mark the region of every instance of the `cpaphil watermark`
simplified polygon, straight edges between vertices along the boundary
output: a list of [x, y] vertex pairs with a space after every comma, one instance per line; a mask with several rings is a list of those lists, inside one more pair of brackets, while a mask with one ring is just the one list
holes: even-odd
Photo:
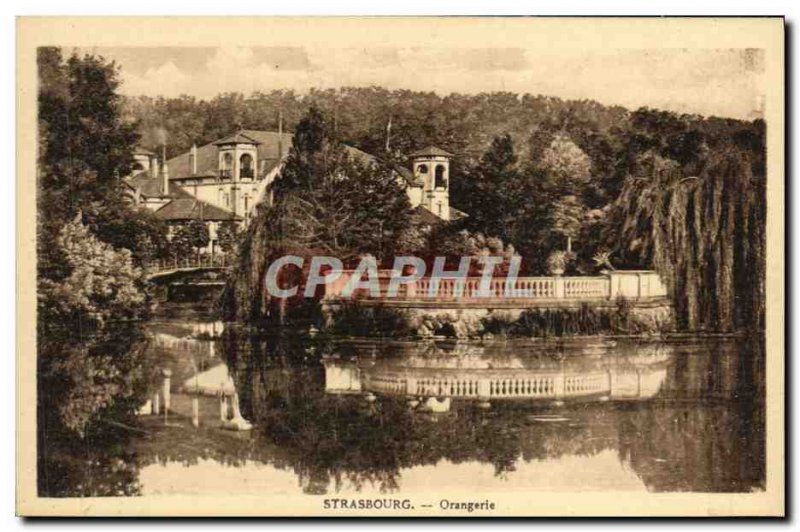
[[[320, 288], [341, 298], [350, 298], [357, 294], [367, 292], [372, 298], [395, 298], [408, 295], [412, 287], [414, 295], [435, 297], [445, 282], [452, 297], [463, 297], [470, 281], [469, 297], [485, 298], [501, 296], [525, 298], [533, 295], [533, 289], [516, 286], [521, 267], [521, 256], [514, 255], [507, 259], [500, 256], [460, 257], [457, 269], [446, 269], [447, 259], [441, 256], [435, 258], [429, 273], [425, 260], [414, 256], [396, 256], [391, 269], [379, 269], [377, 260], [371, 256], [364, 256], [354, 269], [345, 269], [342, 260], [329, 256], [313, 256], [306, 271], [306, 261], [301, 256], [285, 255], [273, 261], [266, 272], [265, 287], [268, 294], [276, 298], [291, 298], [301, 295], [306, 298], [314, 298]], [[279, 279], [282, 273], [293, 267], [304, 276], [291, 286], [280, 286]], [[495, 277], [498, 266], [507, 262], [509, 268], [503, 277]], [[473, 262], [481, 267], [479, 276], [469, 276]]]

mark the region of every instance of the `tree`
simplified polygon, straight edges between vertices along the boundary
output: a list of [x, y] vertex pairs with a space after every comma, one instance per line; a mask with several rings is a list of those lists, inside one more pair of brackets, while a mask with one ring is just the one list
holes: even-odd
[[94, 210], [83, 215], [84, 222], [99, 239], [119, 249], [127, 249], [131, 251], [134, 262], [139, 265], [155, 260], [168, 258], [170, 251], [170, 245], [167, 236], [168, 229], [164, 222], [156, 218], [154, 213], [145, 209], [136, 209], [112, 203], [99, 205]]
[[56, 280], [69, 274], [55, 244], [61, 228], [79, 212], [83, 213], [84, 221], [98, 238], [114, 246], [129, 249], [138, 263], [163, 254], [166, 228], [149, 213], [138, 211], [128, 201], [122, 178], [130, 174], [133, 167], [133, 152], [139, 137], [136, 124], [123, 120], [121, 99], [116, 92], [119, 86], [119, 67], [95, 55], [72, 56], [65, 61], [59, 48], [43, 47], [38, 50], [37, 62], [39, 71], [39, 134], [37, 239], [39, 276]]
[[[40, 153], [41, 185], [46, 189], [69, 187], [73, 193], [94, 194], [90, 197], [97, 198], [109, 188], [116, 188], [120, 178], [131, 173], [133, 162], [132, 152], [139, 138], [135, 125], [121, 121], [121, 105], [117, 90], [119, 85], [117, 65], [108, 63], [101, 57], [87, 55], [81, 58], [74, 54], [64, 63], [60, 49], [44, 47], [38, 50], [41, 85], [39, 91], [40, 143], [44, 148]], [[96, 174], [95, 183], [81, 182], [78, 177], [84, 170]], [[91, 189], [81, 185], [91, 185]]]
[[237, 248], [237, 244], [239, 236], [239, 232], [238, 225], [233, 222], [221, 222], [217, 230], [217, 238], [221, 251], [225, 253], [234, 253]]
[[281, 173], [273, 184], [273, 204], [260, 207], [241, 243], [241, 268], [237, 268], [225, 296], [227, 316], [248, 319], [260, 319], [273, 312], [282, 320], [288, 307], [285, 298], [276, 303], [251, 294], [262, 294], [263, 280], [268, 265], [275, 257], [289, 253], [304, 256], [319, 253], [335, 256], [347, 262], [365, 254], [371, 254], [379, 258], [389, 257], [408, 242], [403, 236], [409, 228], [410, 207], [408, 199], [392, 161], [373, 158], [344, 146], [337, 141], [329, 120], [317, 109], [312, 108], [298, 125], [293, 144]]
[[582, 188], [587, 182], [590, 176], [591, 160], [569, 137], [563, 134], [557, 134], [547, 148], [543, 151], [539, 165], [547, 174], [554, 189], [565, 194], [578, 194], [582, 192]]
[[711, 329], [727, 331], [740, 328], [761, 329], [764, 317], [765, 225], [765, 182], [763, 175], [753, 174], [755, 156], [728, 140], [705, 162], [703, 172], [698, 176], [686, 176], [680, 163], [663, 157], [651, 151], [639, 157], [619, 196], [610, 209], [603, 245], [614, 252], [625, 267], [657, 269], [670, 287], [680, 327], [691, 329]]
[[[649, 183], [654, 174], [635, 171], [643, 158], [654, 155], [670, 162], [687, 185], [707, 174], [712, 163], [719, 167], [718, 154], [738, 153], [754, 177], [765, 175], [764, 120], [748, 122], [723, 118], [685, 115], [645, 108], [632, 111], [619, 107], [607, 107], [591, 100], [568, 101], [546, 96], [508, 93], [454, 94], [443, 97], [431, 93], [375, 87], [313, 90], [304, 96], [280, 90], [243, 99], [249, 125], [263, 129], [274, 129], [280, 108], [286, 131], [297, 130], [303, 154], [318, 153], [305, 160], [289, 158], [300, 165], [285, 169], [286, 183], [303, 184], [309, 189], [319, 184], [309, 176], [326, 174], [319, 171], [325, 144], [354, 146], [373, 154], [386, 154], [387, 126], [391, 119], [390, 154], [399, 156], [433, 143], [459, 155], [451, 161], [451, 206], [466, 212], [470, 218], [454, 223], [458, 229], [500, 237], [524, 256], [524, 273], [546, 273], [546, 257], [555, 250], [564, 250], [564, 239], [581, 239], [575, 254], [588, 266], [601, 246], [613, 252], [615, 266], [649, 268], [655, 253], [638, 254], [648, 246], [650, 227], [645, 217], [632, 214], [633, 206], [654, 213], [658, 205], [647, 201], [668, 201], [670, 197], [654, 193], [662, 184]], [[327, 198], [317, 197], [303, 208], [308, 214], [318, 210], [330, 213], [330, 230], [344, 243], [352, 210], [329, 192]], [[411, 232], [382, 242], [406, 249], [417, 247], [431, 236]], [[760, 301], [761, 282], [751, 280], [753, 269], [737, 268], [748, 280], [748, 295], [738, 294], [739, 300]], [[749, 219], [741, 224], [752, 234], [758, 234], [762, 215], [754, 208]], [[574, 236], [578, 213], [573, 201], [564, 197], [574, 197], [588, 212], [578, 236]], [[623, 196], [626, 202], [629, 226], [619, 222], [618, 212]], [[755, 180], [750, 190], [745, 186], [744, 197], [753, 197], [760, 185]], [[366, 230], [381, 233], [379, 223], [367, 224]], [[703, 292], [703, 304], [712, 308], [717, 302], [707, 302], [710, 292]], [[626, 251], [617, 247], [624, 228]], [[323, 216], [315, 229], [305, 236], [321, 233]], [[370, 244], [372, 254], [379, 254], [382, 245]], [[171, 112], [166, 104], [158, 104], [158, 112]], [[744, 229], [735, 233], [745, 247]], [[337, 185], [328, 189], [344, 194], [346, 189]], [[203, 131], [215, 131], [213, 124], [203, 124]], [[201, 113], [210, 102], [197, 101]], [[329, 163], [339, 160], [331, 149]], [[646, 190], [644, 197], [636, 197], [634, 191]], [[317, 116], [305, 110], [315, 106]]]
[[577, 198], [573, 195], [569, 195], [560, 197], [553, 206], [553, 215], [552, 226], [554, 232], [566, 238], [566, 253], [572, 253], [572, 239], [576, 237], [581, 229], [585, 208]]
[[199, 220], [192, 220], [188, 222], [178, 225], [172, 235], [171, 245], [176, 256], [179, 257], [185, 256], [194, 251], [195, 254], [199, 254], [201, 249], [206, 248], [210, 241], [208, 230], [205, 223]]
[[513, 140], [509, 134], [493, 139], [491, 145], [476, 166], [468, 170], [462, 178], [453, 180], [452, 203], [470, 215], [466, 222], [470, 230], [481, 232], [507, 240], [513, 237], [517, 220], [522, 210], [526, 209], [530, 198], [526, 192], [528, 188], [517, 167], [517, 157], [515, 153]]
[[188, 223], [187, 227], [189, 234], [189, 242], [198, 252], [202, 249], [207, 247], [210, 241], [208, 229], [205, 223], [199, 220], [193, 220]]
[[298, 126], [293, 145], [284, 168], [275, 185], [276, 203], [282, 203], [284, 219], [281, 225], [288, 240], [307, 249], [319, 249], [337, 255], [372, 253], [380, 258], [391, 252], [397, 239], [407, 227], [410, 206], [392, 161], [368, 158], [339, 144], [333, 136], [329, 123], [318, 108], [311, 108]]
[[80, 322], [101, 325], [113, 320], [141, 318], [147, 312], [147, 299], [144, 289], [144, 279], [142, 271], [134, 266], [130, 252], [124, 249], [118, 250], [96, 238], [81, 221], [79, 213], [74, 219], [65, 225], [59, 233], [56, 244], [67, 265], [69, 273], [63, 280], [41, 279], [39, 287], [39, 310], [42, 325], [61, 325]]
[[131, 172], [133, 160], [133, 150], [138, 138], [135, 124], [124, 122], [121, 116], [120, 99], [116, 92], [119, 84], [117, 66], [93, 55], [63, 59], [60, 49], [45, 47], [38, 49], [37, 63], [39, 74], [39, 142], [37, 211], [37, 267], [40, 302], [39, 329], [80, 321], [99, 325], [110, 320], [135, 318], [143, 315], [146, 304], [145, 288], [136, 266], [166, 253], [166, 227], [149, 213], [136, 210], [126, 198], [122, 178]]

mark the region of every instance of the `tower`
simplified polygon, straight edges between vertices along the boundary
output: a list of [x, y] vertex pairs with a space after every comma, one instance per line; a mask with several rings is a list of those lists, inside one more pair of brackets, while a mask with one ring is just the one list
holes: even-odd
[[414, 176], [423, 183], [422, 197], [421, 205], [446, 222], [450, 219], [449, 196], [449, 181], [450, 177], [449, 168], [450, 160], [453, 155], [442, 149], [430, 146], [411, 154]]
[[235, 134], [213, 143], [218, 147], [218, 165], [219, 170], [218, 177], [220, 183], [230, 183], [230, 208], [235, 215], [246, 215], [245, 197], [239, 194], [239, 183], [245, 182], [250, 183], [256, 180], [256, 170], [258, 158], [258, 145], [261, 143], [246, 135], [242, 130]]

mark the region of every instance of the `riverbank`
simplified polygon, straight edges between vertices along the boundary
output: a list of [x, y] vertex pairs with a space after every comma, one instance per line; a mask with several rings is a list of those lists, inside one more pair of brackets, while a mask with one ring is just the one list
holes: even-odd
[[533, 308], [529, 305], [487, 305], [483, 307], [468, 307], [438, 303], [423, 305], [418, 303], [388, 306], [378, 301], [322, 301], [323, 329], [334, 333], [361, 336], [380, 336], [425, 338], [435, 336], [445, 336], [459, 338], [482, 338], [488, 336], [537, 337], [590, 336], [621, 334], [648, 335], [653, 336], [674, 330], [674, 312], [668, 301], [662, 300], [633, 304], [624, 299], [613, 301], [567, 305], [551, 305]]

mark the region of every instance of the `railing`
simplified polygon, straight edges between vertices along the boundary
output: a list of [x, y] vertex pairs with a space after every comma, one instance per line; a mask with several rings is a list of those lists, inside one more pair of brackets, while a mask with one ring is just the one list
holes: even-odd
[[[530, 377], [526, 377], [506, 379], [493, 379], [488, 382], [489, 397], [509, 398], [522, 397], [540, 398], [541, 397], [557, 397], [556, 376], [541, 376], [535, 375]], [[569, 395], [581, 395], [576, 392]], [[564, 378], [560, 375], [560, 379]]]
[[446, 377], [442, 378], [430, 378], [420, 379], [416, 381], [416, 393], [422, 396], [449, 397], [478, 397], [478, 380], [472, 379], [466, 379], [455, 377]]
[[[481, 278], [468, 278], [461, 283], [452, 279], [440, 279], [437, 286], [433, 286], [434, 282], [429, 278], [421, 279], [415, 283], [414, 289], [405, 291], [414, 293], [416, 297], [438, 299], [477, 298], [504, 298], [523, 291], [533, 298], [551, 298], [556, 297], [556, 278], [540, 277], [517, 278], [515, 283], [509, 283], [504, 279], [494, 279], [490, 280], [487, 287], [481, 287]], [[459, 287], [460, 283], [464, 288]]]
[[383, 395], [467, 399], [552, 399], [573, 398], [602, 395], [609, 395], [616, 398], [637, 397], [649, 397], [656, 394], [666, 374], [665, 368], [658, 365], [648, 370], [620, 373], [610, 370], [605, 370], [583, 373], [514, 370], [512, 374], [505, 376], [503, 371], [474, 372], [470, 375], [426, 375], [422, 372], [409, 371], [404, 374], [397, 374], [366, 370], [362, 375], [363, 390]]
[[[363, 288], [354, 290], [350, 297], [356, 299], [369, 299], [451, 301], [521, 300], [557, 300], [584, 301], [624, 297], [632, 300], [667, 297], [667, 291], [657, 273], [650, 271], [614, 271], [602, 276], [590, 277], [521, 277], [510, 282], [504, 278], [495, 278], [486, 283], [479, 277], [470, 277], [458, 280], [422, 278], [414, 282], [399, 284], [396, 293], [390, 294], [388, 290], [391, 280], [391, 270], [380, 270], [378, 274], [378, 294]], [[329, 273], [335, 277], [325, 287], [325, 299], [342, 298], [354, 272], [350, 270]]]
[[569, 298], [587, 298], [608, 297], [610, 289], [610, 281], [608, 277], [574, 277], [572, 278], [564, 278], [564, 297]]
[[151, 275], [165, 272], [189, 269], [208, 268], [225, 268], [230, 266], [231, 259], [224, 254], [201, 254], [197, 256], [168, 259], [147, 262], [142, 267]]

